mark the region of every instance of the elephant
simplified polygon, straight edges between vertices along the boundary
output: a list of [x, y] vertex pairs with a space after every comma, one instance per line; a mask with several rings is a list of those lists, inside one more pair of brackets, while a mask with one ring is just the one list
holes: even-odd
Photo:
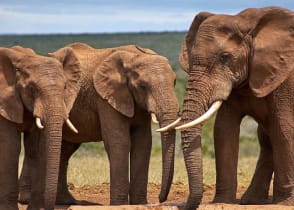
[[185, 209], [193, 209], [198, 206], [201, 201], [203, 191], [202, 186], [201, 129], [204, 122], [217, 112], [214, 128], [214, 138], [216, 165], [216, 190], [214, 202], [233, 203], [236, 199], [237, 179], [238, 145], [241, 119], [246, 115], [252, 116], [258, 124], [258, 133], [261, 149], [253, 179], [248, 189], [241, 199], [241, 204], [263, 203], [268, 196], [269, 185], [273, 173], [275, 174], [273, 184], [273, 203], [288, 205], [294, 205], [294, 145], [293, 140], [294, 132], [293, 128], [294, 124], [294, 76], [293, 72], [294, 46], [293, 31], [294, 19], [293, 12], [279, 7], [267, 7], [263, 8], [252, 8], [246, 9], [235, 15], [217, 14], [202, 12], [196, 15], [189, 29], [179, 54], [179, 61], [184, 70], [189, 74], [184, 98], [182, 115], [179, 122], [172, 127], [181, 131], [183, 152], [188, 174], [189, 188], [189, 195]]
[[[108, 157], [110, 165], [110, 205], [135, 204], [147, 204], [147, 193], [148, 171], [152, 142], [151, 129], [151, 115], [159, 120], [159, 125], [164, 127], [178, 118], [179, 106], [174, 89], [176, 76], [167, 59], [151, 50], [135, 45], [129, 45], [112, 48], [96, 49], [84, 43], [73, 43], [50, 54], [54, 58], [59, 59], [62, 51], [70, 48], [77, 56], [82, 68], [80, 83], [80, 90], [70, 113], [70, 118], [80, 132], [77, 134], [72, 132], [65, 126], [62, 136], [63, 140], [62, 147], [58, 189], [57, 202], [61, 204], [73, 204], [77, 202], [67, 189], [67, 169], [69, 157], [79, 148], [81, 143], [95, 141], [103, 141]], [[159, 197], [160, 202], [166, 201], [173, 178], [174, 168], [175, 138], [175, 130], [161, 133], [163, 163], [162, 168], [162, 185]], [[28, 178], [22, 180], [21, 185], [26, 186], [30, 185], [29, 175], [30, 165], [25, 165], [21, 175]], [[29, 199], [29, 192], [24, 189], [21, 193], [21, 199], [25, 201]]]
[[[73, 127], [68, 118], [73, 102], [72, 98], [75, 97], [74, 90], [78, 90], [77, 81], [80, 75], [79, 63], [74, 55], [72, 50], [68, 50], [63, 56], [63, 62], [56, 61], [56, 59], [36, 54], [33, 50], [19, 46], [8, 48], [0, 47], [0, 155], [1, 159], [0, 176], [0, 210], [18, 210], [18, 166], [21, 143], [21, 132], [25, 136], [33, 130], [38, 130], [38, 138], [40, 141], [40, 148], [43, 149], [45, 155], [39, 160], [43, 166], [39, 174], [43, 174], [44, 180], [39, 181], [43, 186], [37, 193], [32, 195], [33, 199], [29, 206], [30, 209], [39, 209], [41, 204], [38, 202], [40, 195], [44, 195], [44, 206], [46, 210], [54, 209], [57, 186], [58, 169], [55, 163], [59, 161], [59, 157], [62, 138], [62, 128], [65, 121]], [[68, 96], [70, 92], [72, 97]]]

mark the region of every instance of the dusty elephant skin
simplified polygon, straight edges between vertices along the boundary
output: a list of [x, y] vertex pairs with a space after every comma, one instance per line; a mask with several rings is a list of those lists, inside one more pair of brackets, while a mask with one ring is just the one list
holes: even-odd
[[[66, 61], [62, 63], [53, 58], [38, 55], [30, 49], [17, 46], [10, 48], [0, 48], [0, 153], [1, 157], [0, 178], [0, 210], [13, 210], [18, 209], [17, 205], [18, 193], [18, 161], [20, 150], [21, 131], [27, 137], [39, 139], [36, 151], [40, 147], [44, 153], [49, 155], [42, 156], [39, 162], [42, 167], [38, 172], [32, 167], [32, 175], [34, 180], [40, 173], [45, 178], [33, 187], [33, 194], [31, 202], [29, 206], [30, 209], [38, 209], [44, 204], [46, 209], [53, 209], [56, 197], [58, 170], [51, 162], [59, 162], [59, 157], [62, 138], [62, 130], [63, 122], [67, 119], [71, 105], [66, 102], [64, 96], [68, 90], [67, 85], [75, 86], [74, 81], [67, 81], [65, 74], [71, 75], [74, 68], [66, 72], [66, 65], [78, 66], [78, 63]], [[63, 56], [72, 57], [71, 52], [67, 52]], [[34, 122], [36, 117], [36, 122], [42, 130], [38, 129]], [[34, 130], [34, 136], [29, 134]], [[34, 167], [38, 167], [36, 161]]]
[[[110, 205], [135, 204], [142, 204], [147, 203], [147, 184], [149, 161], [151, 149], [151, 113], [155, 114], [161, 127], [169, 124], [177, 118], [179, 107], [174, 91], [175, 75], [170, 66], [167, 59], [150, 50], [133, 45], [104, 49], [95, 49], [83, 43], [75, 43], [51, 54], [52, 57], [58, 58], [62, 49], [71, 48], [77, 56], [81, 64], [82, 72], [80, 82], [80, 90], [78, 96], [70, 113], [70, 118], [79, 131], [77, 135], [64, 128], [58, 191], [57, 203], [68, 204], [77, 203], [67, 189], [67, 167], [69, 158], [83, 142], [103, 140], [110, 162]], [[162, 188], [158, 199], [162, 202], [166, 200], [172, 182], [174, 166], [175, 131], [162, 132], [163, 163]], [[29, 165], [25, 166], [24, 177], [30, 177], [25, 175], [29, 170]], [[23, 185], [29, 184], [29, 179], [23, 181]]]
[[[216, 182], [216, 193], [213, 201], [229, 203], [236, 199], [238, 147], [240, 123], [244, 115], [250, 115], [257, 121], [259, 126], [258, 133], [261, 150], [255, 173], [251, 183], [241, 200], [241, 204], [261, 204], [267, 199], [270, 180], [274, 171], [273, 202], [286, 205], [294, 205], [294, 148], [293, 139], [294, 133], [293, 129], [294, 121], [294, 79], [293, 68], [294, 48], [293, 31], [294, 17], [292, 12], [283, 8], [270, 7], [258, 9], [247, 9], [236, 15], [217, 15], [205, 12], [199, 13], [193, 21], [188, 32], [179, 57], [180, 63], [189, 75], [183, 107], [182, 120], [181, 125], [192, 121], [205, 113], [214, 102], [221, 101], [222, 105], [217, 114], [214, 130], [217, 175]], [[201, 130], [202, 124], [190, 128], [183, 126], [177, 127], [182, 129], [182, 142], [185, 161], [188, 173], [190, 192], [185, 209], [193, 209], [200, 203], [202, 195]]]

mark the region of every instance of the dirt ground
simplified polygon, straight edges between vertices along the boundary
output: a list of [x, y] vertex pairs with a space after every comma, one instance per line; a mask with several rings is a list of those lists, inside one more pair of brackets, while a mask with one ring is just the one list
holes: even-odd
[[[173, 184], [167, 201], [159, 205], [158, 202], [158, 195], [160, 191], [160, 185], [150, 184], [148, 186], [148, 198], [149, 204], [144, 206], [143, 205], [129, 206], [109, 206], [109, 184], [101, 184], [103, 185], [89, 186], [85, 186], [77, 188], [72, 185], [68, 186], [76, 199], [80, 200], [80, 205], [74, 206], [59, 206], [55, 209], [66, 210], [119, 210], [123, 209], [130, 210], [139, 210], [150, 209], [159, 210], [163, 209], [174, 210], [182, 210], [185, 201], [188, 195], [188, 186], [183, 184]], [[258, 205], [260, 206], [250, 205], [226, 204], [211, 204], [214, 194], [214, 186], [204, 185], [204, 195], [201, 204], [198, 209], [203, 210], [240, 210], [273, 210], [290, 209], [294, 210], [294, 206], [290, 207], [275, 205]], [[246, 188], [239, 188], [237, 195], [238, 199], [242, 195]], [[20, 210], [25, 210], [26, 206], [19, 204]]]

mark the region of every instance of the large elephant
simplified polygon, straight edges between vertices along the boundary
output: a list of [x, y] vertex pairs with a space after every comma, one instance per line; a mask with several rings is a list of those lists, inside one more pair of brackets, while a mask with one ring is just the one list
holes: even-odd
[[294, 205], [294, 143], [293, 138], [294, 114], [294, 41], [293, 37], [294, 13], [286, 9], [274, 7], [256, 9], [247, 9], [236, 15], [217, 15], [205, 12], [199, 13], [193, 20], [180, 53], [179, 60], [183, 67], [189, 74], [180, 125], [176, 129], [182, 130], [182, 139], [183, 151], [188, 174], [190, 194], [185, 209], [193, 209], [201, 202], [202, 190], [201, 129], [203, 120], [207, 119], [220, 108], [217, 114], [214, 129], [215, 152], [216, 158], [216, 191], [214, 202], [232, 202], [236, 199], [238, 147], [240, 124], [242, 118], [246, 115], [252, 116], [259, 124], [259, 135], [261, 147], [261, 151], [254, 177], [250, 186], [242, 199], [242, 203], [262, 203], [268, 195], [269, 182], [274, 171], [273, 202], [288, 205]]
[[[48, 162], [42, 162], [44, 166], [42, 172], [47, 181], [43, 180], [43, 188], [39, 189], [39, 195], [44, 194], [44, 202], [46, 210], [53, 209], [55, 201], [57, 186], [58, 169], [55, 162], [59, 162], [59, 157], [62, 138], [62, 128], [63, 124], [68, 118], [69, 112], [72, 106], [72, 99], [76, 94], [71, 94], [73, 97], [67, 97], [68, 93], [73, 93], [74, 90], [78, 90], [77, 82], [80, 74], [79, 64], [71, 49], [63, 54], [63, 62], [61, 63], [53, 58], [37, 55], [32, 49], [17, 46], [10, 48], [0, 48], [0, 157], [1, 161], [0, 174], [0, 210], [14, 210], [18, 209], [17, 203], [18, 197], [18, 167], [21, 139], [21, 131], [26, 136], [31, 129], [36, 129], [35, 121], [39, 129], [40, 145], [46, 145], [45, 155], [43, 159]], [[42, 204], [38, 202], [38, 194], [36, 194], [30, 205], [30, 209], [38, 209]]]
[[[79, 134], [73, 134], [68, 128], [64, 129], [58, 192], [57, 203], [75, 203], [74, 199], [67, 189], [67, 167], [69, 158], [82, 142], [103, 140], [108, 156], [110, 164], [110, 205], [129, 204], [142, 204], [147, 203], [147, 195], [148, 169], [152, 142], [151, 129], [151, 115], [155, 115], [159, 122], [160, 126], [165, 126], [177, 119], [179, 108], [174, 89], [176, 76], [166, 58], [157, 54], [151, 50], [132, 45], [105, 49], [95, 49], [83, 43], [74, 43], [51, 54], [51, 56], [59, 59], [63, 51], [67, 49], [73, 50], [81, 64], [82, 72], [79, 94], [70, 113], [70, 118], [79, 130]], [[163, 161], [162, 186], [159, 198], [161, 202], [166, 200], [172, 182], [174, 166], [175, 136], [175, 130], [162, 133], [162, 155]], [[22, 200], [28, 199], [29, 193], [24, 190], [21, 194]], [[31, 181], [23, 179], [23, 186], [28, 186]], [[26, 173], [31, 170], [24, 166]]]

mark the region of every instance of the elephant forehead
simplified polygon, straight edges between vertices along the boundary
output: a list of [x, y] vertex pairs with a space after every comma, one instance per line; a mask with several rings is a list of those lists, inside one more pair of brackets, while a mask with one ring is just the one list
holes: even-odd
[[61, 63], [59, 62], [55, 59], [43, 56], [30, 56], [26, 59], [22, 60], [20, 64], [20, 68], [21, 67], [27, 68], [27, 70], [36, 70], [38, 71], [44, 69], [49, 69], [53, 70], [53, 69], [57, 70], [57, 69], [61, 71], [62, 67]]

